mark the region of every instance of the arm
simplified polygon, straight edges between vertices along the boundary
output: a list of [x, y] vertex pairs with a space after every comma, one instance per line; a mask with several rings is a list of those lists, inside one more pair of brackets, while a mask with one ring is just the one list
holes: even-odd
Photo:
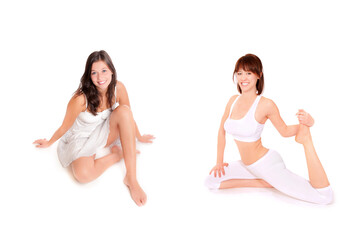
[[226, 111], [227, 109], [225, 111], [225, 112], [221, 120], [221, 123], [218, 131], [217, 146], [217, 164], [223, 164], [223, 158], [226, 142], [226, 135], [224, 127], [224, 124], [226, 120], [229, 113], [229, 111]]
[[213, 171], [216, 178], [217, 174], [221, 178], [221, 174], [225, 175], [224, 167], [229, 165], [228, 164], [223, 162], [223, 159], [226, 142], [226, 135], [224, 127], [224, 124], [226, 120], [230, 113], [230, 108], [237, 96], [233, 96], [229, 101], [225, 109], [225, 111], [222, 117], [221, 122], [218, 133], [217, 150], [217, 161], [215, 167], [214, 166], [210, 172], [210, 175]]
[[[119, 81], [117, 83], [117, 93], [116, 93], [119, 99], [120, 100], [115, 100], [118, 101], [120, 105], [127, 105], [130, 109], [130, 104], [128, 94], [124, 84]], [[140, 142], [151, 143], [154, 138], [154, 136], [149, 134], [141, 135], [138, 127], [135, 120], [134, 121], [135, 123], [136, 137]]]
[[266, 109], [267, 108], [268, 109], [267, 118], [270, 119], [270, 120], [279, 133], [284, 137], [288, 137], [295, 136], [298, 130], [299, 126], [298, 124], [296, 125], [286, 125], [282, 118], [281, 117], [278, 109], [276, 105], [272, 100], [268, 100]]
[[79, 95], [81, 96], [73, 96], [69, 102], [67, 108], [65, 116], [62, 124], [55, 132], [49, 141], [45, 139], [39, 139], [34, 142], [34, 144], [37, 144], [36, 147], [43, 148], [49, 147], [50, 146], [65, 134], [70, 128], [73, 124], [80, 112], [84, 111], [86, 106], [85, 101], [85, 99], [83, 95]]

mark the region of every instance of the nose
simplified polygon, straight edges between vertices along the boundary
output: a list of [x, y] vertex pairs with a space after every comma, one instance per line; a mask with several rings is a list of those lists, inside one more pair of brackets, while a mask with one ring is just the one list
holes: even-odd
[[244, 74], [240, 74], [242, 75], [238, 75], [240, 81], [242, 81], [246, 79], [246, 75]]
[[105, 76], [105, 74], [101, 72], [98, 74], [98, 79], [100, 80], [104, 80]]

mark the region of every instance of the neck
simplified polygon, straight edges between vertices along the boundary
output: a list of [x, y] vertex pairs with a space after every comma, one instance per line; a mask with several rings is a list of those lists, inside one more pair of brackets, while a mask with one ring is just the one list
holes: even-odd
[[97, 89], [100, 96], [102, 98], [106, 96], [107, 89], [103, 90], [105, 89], [98, 89], [100, 88]]
[[248, 91], [246, 92], [242, 92], [241, 97], [245, 99], [253, 99], [257, 97], [256, 91]]

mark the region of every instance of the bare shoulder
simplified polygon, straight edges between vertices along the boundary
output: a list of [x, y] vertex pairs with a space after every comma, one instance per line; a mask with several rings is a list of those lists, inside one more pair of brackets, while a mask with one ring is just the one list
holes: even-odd
[[116, 93], [118, 97], [119, 95], [120, 94], [124, 92], [126, 92], [126, 90], [125, 86], [121, 81], [117, 81], [116, 86]]
[[268, 98], [264, 97], [263, 97], [260, 99], [259, 106], [266, 115], [269, 116], [279, 111], [274, 101]]
[[116, 94], [117, 98], [116, 101], [120, 103], [122, 105], [126, 105], [130, 106], [128, 94], [124, 84], [122, 82], [118, 81], [117, 80], [116, 89]]
[[267, 108], [271, 108], [276, 107], [276, 105], [274, 101], [268, 98], [262, 96], [262, 98], [260, 100], [259, 105], [260, 103], [263, 107]]
[[70, 100], [68, 106], [72, 108], [77, 108], [77, 109], [81, 108], [82, 111], [85, 111], [86, 109], [86, 99], [85, 94], [81, 93], [82, 94], [74, 94]]
[[238, 95], [233, 95], [229, 100], [227, 104], [227, 106], [231, 105], [236, 99], [236, 98], [240, 96]]
[[122, 91], [120, 90], [125, 89], [125, 85], [120, 81], [117, 80], [116, 87], [118, 92], [119, 90]]
[[233, 95], [229, 100], [226, 106], [225, 111], [225, 115], [228, 114], [232, 105], [239, 95]]

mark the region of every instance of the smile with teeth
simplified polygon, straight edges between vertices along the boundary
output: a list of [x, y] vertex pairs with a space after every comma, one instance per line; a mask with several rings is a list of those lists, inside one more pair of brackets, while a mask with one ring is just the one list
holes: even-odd
[[98, 82], [99, 85], [101, 85], [105, 83], [107, 81], [102, 81]]
[[242, 82], [241, 84], [242, 86], [246, 86], [250, 83], [246, 82]]

